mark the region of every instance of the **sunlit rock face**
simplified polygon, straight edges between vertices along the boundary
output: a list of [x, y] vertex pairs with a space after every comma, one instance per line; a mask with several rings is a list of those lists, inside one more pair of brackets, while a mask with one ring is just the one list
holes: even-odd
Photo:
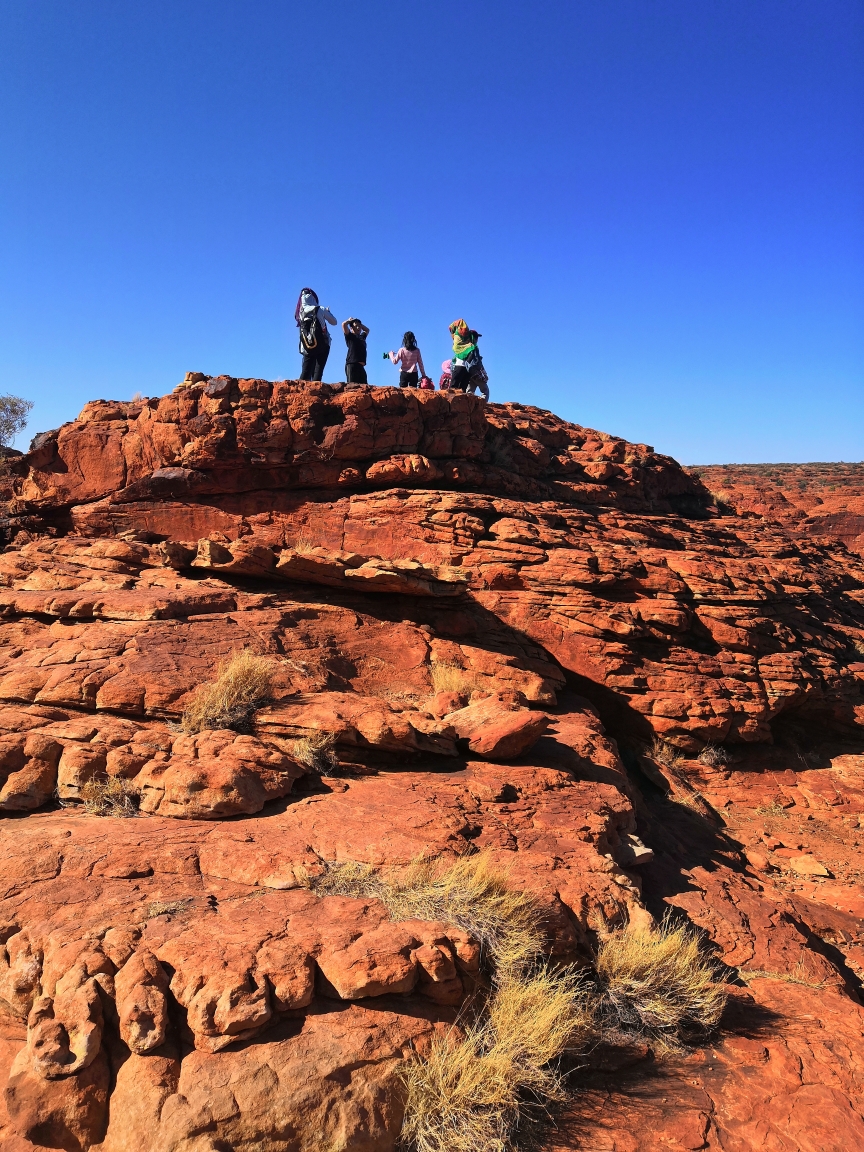
[[[597, 1050], [580, 1076], [580, 1106], [548, 1139], [549, 1148], [763, 1147], [864, 1145], [857, 1085], [862, 1065], [860, 819], [864, 822], [864, 563], [838, 541], [801, 531], [803, 520], [744, 507], [650, 448], [564, 422], [544, 410], [457, 394], [214, 377], [140, 403], [97, 401], [11, 466], [0, 580], [0, 1076], [7, 1084], [0, 1144], [12, 1152], [41, 1147], [157, 1152], [394, 1150], [403, 1117], [399, 1067], [453, 1025], [484, 968], [481, 943], [456, 923], [392, 918], [378, 899], [315, 894], [315, 881], [335, 862], [354, 861], [396, 874], [420, 858], [454, 859], [485, 849], [541, 902], [549, 957], [587, 967], [606, 929], [675, 907], [704, 932], [735, 986], [714, 1047], [656, 1061], [647, 1047]], [[244, 648], [271, 662], [272, 688], [245, 724], [191, 732], [181, 721], [194, 693]], [[128, 796], [135, 817], [93, 815], [93, 795]]]

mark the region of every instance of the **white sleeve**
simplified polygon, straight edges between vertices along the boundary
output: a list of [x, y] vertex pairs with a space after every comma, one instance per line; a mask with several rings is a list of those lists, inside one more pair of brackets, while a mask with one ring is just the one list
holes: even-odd
[[331, 325], [337, 325], [337, 320], [327, 307], [321, 306], [319, 308], [319, 314]]

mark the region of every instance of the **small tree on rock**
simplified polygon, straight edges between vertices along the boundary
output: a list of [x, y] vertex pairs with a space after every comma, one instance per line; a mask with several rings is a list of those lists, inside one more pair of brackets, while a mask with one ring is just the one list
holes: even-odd
[[10, 394], [0, 395], [0, 447], [8, 447], [17, 434], [24, 429], [27, 423], [28, 415], [33, 406], [33, 402]]

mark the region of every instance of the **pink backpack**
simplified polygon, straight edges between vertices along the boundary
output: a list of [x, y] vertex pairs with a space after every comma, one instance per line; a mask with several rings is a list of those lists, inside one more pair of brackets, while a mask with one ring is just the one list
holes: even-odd
[[425, 376], [420, 379], [419, 384], [419, 388], [426, 390], [434, 390], [434, 384], [430, 378]]

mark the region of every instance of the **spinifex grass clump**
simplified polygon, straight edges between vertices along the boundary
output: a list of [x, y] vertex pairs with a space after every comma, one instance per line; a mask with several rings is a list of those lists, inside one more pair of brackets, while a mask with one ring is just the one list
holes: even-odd
[[699, 762], [707, 766], [714, 767], [718, 767], [727, 764], [729, 759], [727, 752], [721, 747], [709, 743], [700, 753], [698, 757]]
[[84, 809], [91, 814], [102, 816], [130, 817], [138, 814], [139, 794], [128, 781], [122, 778], [110, 777], [106, 780], [89, 780], [81, 786], [80, 794]]
[[542, 944], [542, 913], [532, 895], [514, 888], [506, 872], [486, 852], [460, 858], [453, 863], [437, 860], [415, 862], [402, 871], [385, 874], [369, 865], [352, 862], [331, 864], [323, 875], [309, 882], [319, 895], [333, 894], [376, 898], [384, 904], [393, 920], [416, 918], [455, 924], [467, 931], [480, 945], [487, 960], [499, 971], [525, 958], [539, 956]]
[[413, 1152], [509, 1152], [523, 1124], [535, 1109], [564, 1096], [557, 1061], [567, 1051], [581, 1049], [592, 1032], [593, 1018], [585, 983], [573, 969], [553, 970], [542, 961], [542, 911], [532, 896], [514, 888], [506, 873], [494, 865], [488, 854], [482, 853], [451, 863], [416, 863], [396, 877], [386, 877], [368, 866], [352, 863], [335, 865], [311, 884], [320, 895], [333, 894], [373, 897], [383, 901], [393, 919], [421, 918], [456, 923], [481, 944], [490, 977], [465, 1010], [465, 1026], [433, 1041], [430, 1051], [404, 1068], [405, 1112], [400, 1146]]
[[543, 958], [543, 911], [533, 896], [516, 888], [508, 875], [485, 852], [453, 862], [421, 862], [388, 874], [355, 862], [331, 864], [324, 874], [307, 881], [316, 893], [380, 899], [393, 920], [417, 918], [457, 924], [482, 945], [485, 977], [463, 1009], [461, 1025], [433, 1042], [423, 1056], [407, 1063], [402, 1072], [405, 1109], [400, 1145], [404, 1152], [516, 1152], [546, 1106], [564, 1098], [561, 1056], [584, 1051], [606, 1032], [612, 1040], [623, 1033], [650, 1037], [659, 1047], [675, 1048], [681, 1034], [717, 1023], [726, 995], [695, 936], [667, 921], [657, 927], [629, 927], [606, 935], [599, 948], [593, 980], [572, 968], [553, 969]]
[[477, 675], [450, 661], [433, 661], [430, 666], [430, 676], [433, 689], [436, 693], [441, 692], [455, 692], [469, 694], [477, 687]]
[[714, 966], [704, 953], [697, 936], [684, 925], [676, 925], [668, 918], [658, 925], [642, 926], [631, 925], [604, 936], [598, 949], [595, 966], [602, 989], [601, 1018], [607, 1029], [644, 1035], [673, 1048], [682, 1034], [707, 1029], [717, 1024], [725, 1006], [726, 994]]
[[592, 1032], [593, 1022], [584, 985], [573, 971], [554, 972], [542, 965], [533, 971], [512, 972], [496, 979], [484, 1009], [464, 1033], [434, 1040], [429, 1053], [407, 1065], [404, 1072], [406, 1097], [401, 1146], [414, 1152], [510, 1152], [518, 1147], [519, 1132], [536, 1120], [536, 1110], [565, 1097], [558, 1061], [565, 1051], [581, 1049]]
[[192, 734], [211, 729], [231, 729], [242, 732], [250, 729], [255, 711], [271, 698], [274, 669], [273, 662], [244, 648], [218, 667], [216, 680], [199, 686], [183, 714], [180, 726], [183, 732]]
[[647, 751], [648, 756], [664, 766], [674, 769], [679, 767], [683, 762], [683, 754], [673, 744], [656, 737]]
[[338, 761], [334, 748], [335, 743], [333, 735], [329, 733], [317, 733], [312, 735], [297, 739], [293, 744], [292, 755], [295, 760], [306, 767], [312, 772], [323, 774], [335, 771], [338, 767]]

